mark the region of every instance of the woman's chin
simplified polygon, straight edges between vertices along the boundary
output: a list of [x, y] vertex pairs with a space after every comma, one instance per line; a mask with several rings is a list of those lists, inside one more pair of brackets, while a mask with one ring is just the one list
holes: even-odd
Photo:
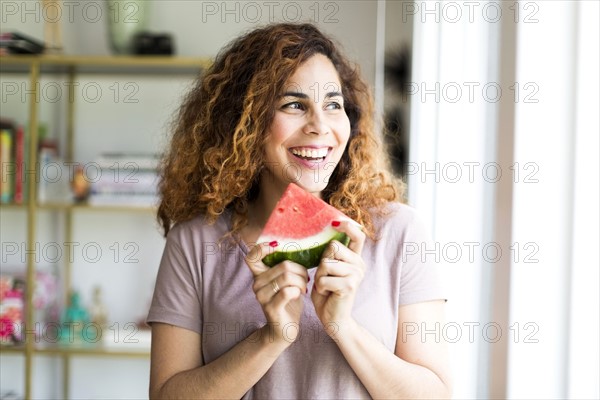
[[326, 188], [327, 184], [323, 182], [308, 181], [300, 179], [300, 180], [291, 181], [303, 189], [308, 192], [316, 195], [320, 197], [320, 193]]

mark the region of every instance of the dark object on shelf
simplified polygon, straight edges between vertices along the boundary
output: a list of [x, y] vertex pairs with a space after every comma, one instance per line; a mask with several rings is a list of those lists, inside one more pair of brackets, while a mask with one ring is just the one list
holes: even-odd
[[174, 45], [172, 36], [170, 34], [162, 33], [140, 32], [134, 36], [133, 43], [133, 53], [139, 55], [170, 55], [174, 54]]
[[12, 32], [0, 34], [0, 47], [5, 48], [12, 54], [39, 54], [43, 52], [45, 47], [43, 43], [37, 40], [20, 33]]

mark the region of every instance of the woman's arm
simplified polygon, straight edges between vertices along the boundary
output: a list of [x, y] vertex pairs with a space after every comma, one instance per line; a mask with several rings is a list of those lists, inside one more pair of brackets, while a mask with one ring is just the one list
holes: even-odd
[[[395, 351], [391, 352], [368, 331], [357, 323], [352, 316], [352, 308], [357, 290], [364, 276], [365, 266], [360, 255], [365, 241], [365, 236], [358, 227], [343, 221], [337, 229], [347, 234], [351, 239], [347, 248], [339, 244], [327, 247], [315, 276], [315, 280], [311, 297], [317, 313], [327, 332], [335, 341], [352, 368], [373, 398], [450, 398], [451, 392], [447, 363], [446, 344], [434, 335], [425, 335], [421, 341], [421, 334], [412, 335], [415, 326], [432, 330], [437, 324], [443, 324], [445, 302], [441, 300], [414, 304], [400, 307], [398, 313], [398, 330]], [[411, 332], [404, 332], [404, 326], [411, 326]]]
[[167, 398], [211, 398], [240, 398], [264, 375], [288, 344], [275, 340], [267, 325], [259, 329], [210, 364], [204, 365], [202, 358], [201, 334], [186, 329], [162, 323], [152, 323], [152, 340], [150, 386], [150, 399]]
[[284, 327], [291, 323], [298, 324], [303, 308], [303, 293], [305, 293], [308, 275], [305, 268], [298, 264], [285, 261], [270, 269], [261, 262], [262, 254], [267, 254], [270, 244], [264, 243], [255, 246], [246, 257], [246, 262], [254, 276], [253, 289], [267, 320], [267, 324], [253, 333], [215, 360], [207, 364], [202, 359], [202, 342], [201, 335], [195, 332], [168, 324], [152, 323], [151, 375], [150, 373], [150, 398], [241, 398], [269, 369], [278, 357], [296, 338], [284, 332]]
[[[441, 300], [419, 303], [400, 307], [398, 333], [395, 353], [390, 352], [368, 331], [353, 321], [344, 326], [339, 326], [334, 339], [350, 365], [373, 398], [436, 398], [451, 398], [451, 385], [449, 373], [446, 342], [433, 334], [423, 335], [421, 331], [424, 327], [432, 331], [436, 323], [443, 324], [443, 310], [446, 302]], [[411, 328], [407, 333], [404, 328], [409, 325]]]

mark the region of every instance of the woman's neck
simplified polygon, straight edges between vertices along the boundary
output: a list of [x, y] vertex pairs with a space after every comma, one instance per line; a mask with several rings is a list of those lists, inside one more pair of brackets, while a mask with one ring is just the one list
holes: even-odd
[[278, 200], [284, 192], [285, 188], [280, 188], [276, 185], [265, 185], [261, 183], [259, 193], [257, 198], [248, 204], [247, 224], [240, 232], [242, 239], [248, 244], [256, 243], [268, 219]]
[[280, 188], [275, 185], [261, 185], [257, 198], [249, 204], [248, 215], [248, 223], [253, 226], [262, 230], [277, 202], [280, 198], [285, 190], [285, 188]]

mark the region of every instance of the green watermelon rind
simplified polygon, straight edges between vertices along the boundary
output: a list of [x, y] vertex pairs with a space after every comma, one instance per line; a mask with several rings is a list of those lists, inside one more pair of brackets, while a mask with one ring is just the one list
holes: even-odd
[[345, 234], [341, 232], [336, 232], [330, 240], [322, 244], [310, 248], [292, 251], [282, 252], [284, 251], [276, 251], [264, 257], [261, 261], [267, 266], [272, 267], [286, 260], [289, 260], [297, 263], [308, 269], [315, 267], [319, 264], [323, 253], [327, 246], [332, 240], [336, 240], [348, 247], [349, 237]]

